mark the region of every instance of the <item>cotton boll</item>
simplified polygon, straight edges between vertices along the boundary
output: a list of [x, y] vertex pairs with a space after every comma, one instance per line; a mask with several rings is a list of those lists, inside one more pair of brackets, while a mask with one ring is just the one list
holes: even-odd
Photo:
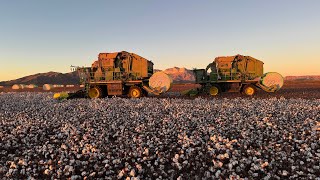
[[0, 96], [0, 110], [0, 157], [0, 174], [9, 178], [24, 178], [33, 177], [37, 179], [51, 177], [65, 179], [100, 178], [162, 179], [194, 177], [202, 178], [213, 177], [226, 179], [232, 177], [253, 179], [257, 178], [264, 179], [299, 177], [299, 175], [312, 178], [319, 174], [319, 132], [313, 128], [317, 125], [319, 114], [319, 100], [266, 98], [268, 99], [240, 98], [229, 99], [225, 98], [208, 99], [204, 98], [188, 99], [174, 97], [168, 98], [149, 98], [131, 99], [121, 98], [89, 99], [74, 99], [60, 102], [52, 99], [52, 93], [5, 93]]

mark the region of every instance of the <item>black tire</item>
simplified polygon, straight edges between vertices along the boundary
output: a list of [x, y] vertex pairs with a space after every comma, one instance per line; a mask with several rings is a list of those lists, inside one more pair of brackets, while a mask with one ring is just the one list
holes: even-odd
[[103, 93], [102, 89], [98, 86], [93, 86], [95, 87], [90, 87], [88, 94], [88, 97], [92, 99], [95, 98], [101, 98], [103, 97]]
[[143, 93], [140, 87], [135, 86], [131, 86], [128, 93], [128, 97], [133, 98], [139, 98], [143, 96]]
[[248, 84], [244, 86], [241, 91], [242, 94], [248, 96], [252, 96], [256, 93], [257, 89], [255, 88], [256, 87], [250, 84]]
[[142, 93], [143, 97], [148, 97], [148, 92], [146, 90], [142, 89]]

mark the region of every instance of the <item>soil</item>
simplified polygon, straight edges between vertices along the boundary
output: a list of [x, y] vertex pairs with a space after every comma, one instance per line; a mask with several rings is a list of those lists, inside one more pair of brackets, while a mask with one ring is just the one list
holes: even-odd
[[[274, 97], [281, 98], [279, 97], [289, 98], [293, 98], [314, 99], [320, 99], [320, 81], [285, 81], [284, 86], [278, 91], [274, 93], [269, 93], [259, 89], [258, 88], [256, 94], [251, 97], [245, 96], [238, 92], [224, 92], [217, 96], [217, 98], [232, 98], [236, 97], [255, 98], [270, 98]], [[194, 84], [177, 84], [172, 87], [171, 92], [179, 92], [185, 90], [196, 88], [201, 86]], [[201, 95], [204, 97], [209, 97], [211, 96]]]
[[[274, 93], [268, 93], [258, 89], [257, 93], [254, 96], [250, 97], [245, 96], [240, 93], [232, 93], [228, 92], [222, 93], [215, 98], [233, 98], [237, 97], [252, 98], [270, 98], [274, 97], [281, 98], [279, 97], [288, 98], [292, 98], [315, 99], [320, 99], [320, 81], [286, 81], [283, 87], [278, 91]], [[81, 89], [78, 85], [77, 87], [72, 87], [54, 88], [49, 91], [44, 91], [41, 86], [33, 89], [28, 89], [12, 90], [11, 87], [5, 87], [0, 89], [0, 92], [63, 92], [61, 91], [70, 92], [74, 92]], [[201, 87], [197, 84], [188, 83], [186, 84], [174, 84], [169, 93], [180, 92], [186, 90]], [[207, 97], [213, 98], [206, 95], [200, 95], [203, 97]], [[161, 97], [167, 97], [165, 94]], [[189, 98], [188, 96], [184, 98]]]

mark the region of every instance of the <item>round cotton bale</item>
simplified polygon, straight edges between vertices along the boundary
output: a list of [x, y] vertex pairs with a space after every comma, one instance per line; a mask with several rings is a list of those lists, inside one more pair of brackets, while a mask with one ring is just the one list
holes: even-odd
[[17, 84], [14, 84], [12, 87], [13, 90], [16, 90], [20, 88], [21, 87]]
[[24, 84], [18, 84], [20, 85], [20, 89], [22, 89], [26, 88], [26, 85]]
[[80, 85], [81, 89], [82, 88], [86, 87], [84, 85]]
[[171, 77], [167, 74], [162, 71], [158, 72], [157, 72], [152, 75], [149, 80], [149, 87], [154, 90], [155, 90], [160, 93], [163, 93], [167, 91], [171, 88], [172, 82], [173, 82]]
[[14, 84], [12, 87], [13, 90], [23, 89], [23, 86], [20, 84]]
[[25, 87], [31, 89], [38, 87], [38, 86], [34, 84], [30, 84]]
[[284, 78], [279, 73], [275, 72], [269, 72], [265, 74], [264, 74], [261, 79], [260, 81], [261, 83], [262, 84], [267, 87], [271, 87], [276, 86], [278, 91], [283, 85], [284, 83]]
[[74, 85], [66, 85], [66, 87], [74, 87]]
[[51, 84], [44, 84], [43, 86], [43, 90], [49, 91], [50, 90], [54, 88], [55, 87]]

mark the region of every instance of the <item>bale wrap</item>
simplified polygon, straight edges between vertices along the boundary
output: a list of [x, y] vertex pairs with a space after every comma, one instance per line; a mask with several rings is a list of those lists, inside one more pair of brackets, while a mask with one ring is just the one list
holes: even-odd
[[278, 91], [283, 85], [284, 83], [284, 78], [279, 73], [275, 72], [267, 72], [269, 73], [265, 73], [261, 78], [260, 83], [265, 86], [269, 88], [274, 87], [276, 87]]
[[159, 72], [157, 72], [152, 75], [149, 80], [149, 87], [154, 90], [155, 90], [159, 93], [163, 93], [167, 91], [171, 88], [172, 82], [173, 82], [171, 77], [167, 74], [161, 71]]

